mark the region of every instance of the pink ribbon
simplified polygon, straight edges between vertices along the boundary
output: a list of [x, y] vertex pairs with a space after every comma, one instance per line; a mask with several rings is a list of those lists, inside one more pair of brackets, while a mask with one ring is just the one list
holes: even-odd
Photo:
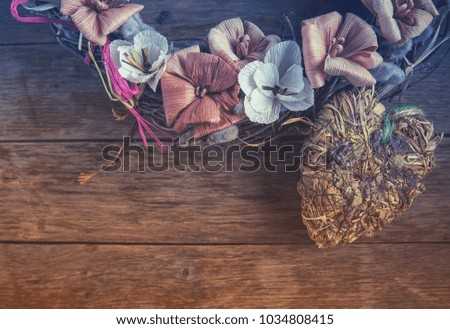
[[[135, 83], [131, 83], [124, 79], [120, 74], [110, 55], [110, 43], [108, 39], [105, 45], [100, 47], [102, 54], [102, 61], [109, 74], [112, 88], [115, 94], [124, 102], [128, 102], [135, 96], [140, 93], [139, 86]], [[137, 121], [139, 131], [145, 146], [148, 147], [148, 142], [145, 134], [145, 130], [165, 152], [167, 150], [167, 146], [163, 144], [150, 127], [154, 128], [164, 134], [166, 137], [173, 138], [173, 136], [171, 136], [160, 128], [145, 119], [137, 112], [135, 108], [129, 108], [129, 110], [133, 115]]]
[[23, 17], [19, 16], [18, 11], [18, 6], [24, 3], [31, 2], [28, 0], [13, 0], [10, 7], [12, 16], [18, 21], [20, 22], [35, 23], [55, 23], [60, 24], [69, 28], [73, 30], [78, 31], [78, 29], [73, 23], [58, 19], [53, 18], [41, 17], [33, 16], [35, 17]]

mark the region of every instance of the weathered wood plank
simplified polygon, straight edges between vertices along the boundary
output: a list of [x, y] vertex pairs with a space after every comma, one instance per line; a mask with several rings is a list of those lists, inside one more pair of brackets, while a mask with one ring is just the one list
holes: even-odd
[[[238, 167], [243, 162], [234, 161], [233, 172], [179, 172], [172, 168], [167, 172], [154, 172], [138, 173], [136, 163], [132, 165], [133, 173], [106, 173], [85, 186], [79, 186], [76, 181], [79, 172], [98, 169], [101, 163], [100, 151], [104, 143], [14, 143], [0, 145], [0, 196], [0, 241], [72, 241], [153, 243], [311, 243], [303, 225], [299, 220], [299, 199], [296, 187], [299, 173], [269, 172], [262, 169], [253, 173], [239, 172]], [[437, 150], [438, 166], [427, 180], [427, 192], [417, 199], [413, 209], [372, 239], [362, 240], [377, 243], [386, 241], [407, 242], [425, 242], [450, 241], [450, 222], [446, 219], [450, 210], [449, 196], [450, 190], [448, 184], [442, 184], [447, 180], [450, 167], [450, 142], [446, 139]]]
[[55, 139], [88, 138], [121, 138], [128, 130], [133, 121], [116, 122], [112, 115], [111, 110], [116, 104], [109, 102], [96, 72], [78, 59], [73, 57], [57, 45], [35, 46], [24, 47], [12, 46], [2, 48], [4, 57], [4, 67], [0, 84], [0, 119], [2, 123], [0, 127], [0, 140]]
[[0, 245], [0, 307], [5, 308], [252, 308], [444, 308], [450, 307], [450, 279], [449, 244], [389, 244], [385, 245], [359, 245], [327, 250], [319, 250], [312, 246], [266, 246], [118, 246], [96, 245]]
[[[20, 44], [53, 43], [57, 43], [54, 37], [51, 33], [50, 26], [47, 24], [30, 24], [17, 22], [13, 17], [10, 10], [11, 0], [9, 0], [0, 2], [0, 24], [2, 33], [0, 33], [0, 45], [15, 44]], [[20, 7], [19, 14], [26, 16]]]

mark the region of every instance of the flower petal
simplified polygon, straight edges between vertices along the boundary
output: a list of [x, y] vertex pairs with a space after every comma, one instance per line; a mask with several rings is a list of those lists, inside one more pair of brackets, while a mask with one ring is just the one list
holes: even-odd
[[178, 117], [174, 126], [174, 131], [180, 132], [186, 127], [191, 124], [208, 123], [216, 123], [220, 122], [220, 110], [218, 105], [212, 98], [208, 97], [204, 97], [202, 98], [197, 98], [189, 105], [184, 110]]
[[265, 63], [257, 68], [254, 77], [256, 83], [261, 92], [267, 96], [272, 95], [272, 91], [267, 88], [274, 88], [279, 85], [279, 74], [277, 68], [275, 64], [269, 63]]
[[224, 111], [220, 111], [220, 121], [217, 123], [212, 123], [200, 124], [196, 125], [194, 129], [195, 133], [194, 134], [194, 138], [199, 138], [210, 134], [214, 132], [222, 130], [231, 126], [237, 123], [245, 118], [245, 116], [241, 115], [230, 114], [230, 113]]
[[212, 54], [217, 54], [223, 49], [233, 60], [238, 61], [239, 59], [234, 52], [236, 48], [238, 41], [244, 34], [244, 28], [242, 20], [239, 18], [233, 18], [221, 22], [215, 27], [211, 29], [207, 37], [209, 47]]
[[375, 52], [365, 51], [356, 52], [353, 56], [346, 58], [352, 61], [357, 63], [367, 69], [372, 69], [377, 67], [383, 62], [383, 58], [382, 57], [379, 53]]
[[[265, 40], [265, 36], [263, 32], [253, 23], [248, 21], [244, 21], [243, 23], [244, 33], [245, 34], [249, 35], [250, 39], [249, 46], [250, 51], [260, 51], [264, 50], [267, 46], [268, 41]], [[265, 43], [262, 47], [261, 42]], [[262, 49], [257, 49], [260, 48]]]
[[295, 64], [288, 69], [284, 76], [281, 77], [280, 82], [280, 87], [285, 88], [287, 88], [290, 93], [299, 93], [303, 90], [304, 86], [303, 68], [299, 65]]
[[144, 6], [136, 4], [126, 4], [122, 6], [115, 8], [111, 8], [107, 10], [101, 11], [98, 14], [98, 18], [100, 21], [101, 26], [101, 30], [103, 34], [107, 35], [115, 31], [120, 27], [131, 17], [135, 14], [143, 10]]
[[279, 36], [275, 35], [269, 35], [265, 37], [268, 42], [267, 46], [265, 50], [266, 52], [273, 46], [281, 42], [281, 38]]
[[439, 13], [434, 4], [432, 0], [415, 0], [414, 2], [415, 8], [421, 9], [426, 11], [429, 13], [434, 16], [438, 16], [439, 14]]
[[136, 35], [134, 38], [134, 42], [135, 46], [137, 49], [141, 49], [149, 47], [149, 45], [153, 45], [160, 49], [164, 54], [167, 54], [169, 49], [168, 42], [166, 38], [162, 35], [156, 31], [144, 30]]
[[122, 65], [120, 59], [120, 55], [121, 51], [119, 51], [119, 47], [127, 47], [132, 48], [133, 44], [130, 42], [123, 40], [114, 40], [110, 45], [110, 54], [113, 61], [117, 68], [120, 68]]
[[234, 86], [226, 90], [216, 93], [211, 94], [210, 97], [213, 99], [222, 106], [223, 109], [227, 111], [231, 111], [239, 102], [239, 97], [238, 97], [240, 89], [239, 85], [236, 83]]
[[163, 75], [167, 65], [167, 60], [165, 59], [162, 64], [159, 68], [155, 76], [149, 79], [147, 83], [148, 83], [149, 87], [155, 92], [156, 92], [157, 87], [162, 76]]
[[305, 77], [304, 80], [304, 87], [301, 92], [291, 96], [281, 95], [282, 94], [276, 95], [283, 106], [292, 111], [302, 111], [306, 110], [311, 107], [314, 103], [314, 91], [309, 83]]
[[226, 36], [223, 32], [215, 28], [210, 30], [208, 37], [208, 43], [211, 53], [218, 55], [221, 51], [225, 52], [233, 61], [239, 61], [239, 59], [234, 52], [234, 47], [230, 40]]
[[376, 82], [370, 72], [360, 65], [356, 63], [341, 57], [332, 58], [328, 56], [325, 61], [324, 72], [330, 76], [338, 76], [346, 78], [354, 87], [373, 86]]
[[96, 13], [93, 9], [83, 6], [78, 8], [78, 10], [71, 17], [74, 23], [80, 31], [87, 39], [96, 44], [103, 46], [106, 42], [107, 37], [102, 31], [101, 24]]
[[79, 7], [84, 6], [85, 6], [85, 1], [83, 0], [61, 0], [61, 7], [60, 11], [62, 15], [70, 16], [74, 14], [78, 9]]
[[399, 28], [401, 32], [402, 36], [401, 40], [396, 44], [400, 45], [405, 43], [409, 40], [420, 35], [431, 23], [434, 17], [429, 13], [423, 10], [419, 9], [413, 8], [410, 13], [416, 23], [413, 25], [409, 25], [399, 20], [397, 20]]
[[250, 121], [263, 124], [269, 124], [276, 121], [279, 117], [281, 107], [281, 103], [277, 102], [274, 102], [274, 100], [263, 95], [264, 94], [259, 93], [258, 89], [255, 89], [254, 93], [252, 93], [253, 97], [262, 100], [262, 102], [254, 102], [258, 107], [254, 107], [251, 103], [251, 101], [248, 96], [245, 98], [244, 103], [245, 113], [250, 120]]
[[280, 75], [283, 76], [290, 67], [295, 64], [301, 65], [301, 53], [300, 48], [296, 42], [292, 41], [285, 41], [277, 44], [270, 48], [267, 53], [265, 57], [265, 63], [273, 63], [276, 67]]
[[249, 101], [253, 108], [261, 112], [269, 112], [272, 107], [273, 103], [274, 96], [272, 95], [268, 96], [265, 94], [259, 89], [255, 89], [252, 93], [249, 98]]
[[250, 95], [257, 86], [254, 76], [258, 68], [263, 65], [263, 63], [258, 61], [254, 61], [246, 65], [239, 73], [238, 79], [240, 87], [246, 95]]
[[393, 5], [392, 0], [362, 0], [363, 3], [377, 18], [380, 29], [384, 38], [391, 43], [395, 43], [400, 41], [402, 37], [398, 26], [397, 21], [394, 17], [394, 9]]
[[317, 88], [322, 87], [325, 83], [327, 76], [323, 71], [325, 58], [327, 57], [328, 48], [333, 37], [335, 37], [342, 22], [342, 17], [337, 11], [314, 18], [306, 20], [302, 22], [302, 44], [305, 68], [306, 74], [313, 88]]
[[375, 33], [369, 24], [357, 16], [353, 14], [346, 14], [344, 22], [337, 35], [337, 38], [343, 38], [345, 39], [343, 51], [338, 55], [341, 57], [348, 58], [361, 51], [374, 52], [378, 47], [377, 38]]
[[121, 76], [125, 79], [131, 82], [136, 83], [144, 83], [148, 81], [151, 77], [150, 75], [146, 74], [139, 70], [132, 68], [131, 69], [123, 66], [118, 69], [118, 70]]
[[[162, 52], [160, 47], [153, 44], [149, 44], [146, 48], [148, 52], [147, 56], [148, 62], [152, 64], [152, 69], [154, 64], [156, 64], [156, 66], [161, 63], [166, 56], [166, 53]], [[138, 47], [134, 46], [136, 53], [137, 53], [141, 54], [143, 48]]]
[[164, 110], [166, 117], [167, 125], [172, 126], [177, 118], [181, 112], [193, 102], [196, 98], [195, 92], [195, 88], [189, 82], [184, 79], [170, 73], [169, 74], [167, 70], [163, 75], [161, 79], [162, 93], [163, 98]]
[[209, 91], [214, 93], [226, 90], [237, 84], [237, 73], [234, 68], [230, 67], [224, 60], [217, 56], [205, 53], [191, 53], [186, 55], [185, 70], [187, 76], [191, 77], [194, 85], [208, 88]]
[[193, 53], [199, 53], [201, 48], [197, 45], [196, 45], [183, 49], [173, 54], [170, 58], [168, 62], [166, 72], [167, 72], [180, 77], [192, 83], [192, 79], [187, 75], [185, 70], [186, 66], [185, 64], [188, 54]]

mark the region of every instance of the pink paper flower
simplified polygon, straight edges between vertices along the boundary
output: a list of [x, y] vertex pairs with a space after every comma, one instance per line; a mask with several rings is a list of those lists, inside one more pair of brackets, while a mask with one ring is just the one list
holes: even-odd
[[190, 125], [194, 125], [194, 137], [198, 138], [228, 127], [242, 120], [244, 116], [231, 113], [235, 105], [239, 102], [238, 95], [240, 89], [237, 80], [237, 70], [234, 64], [214, 55], [200, 52], [199, 46], [194, 46], [182, 50], [172, 55], [168, 62], [166, 71], [162, 77], [161, 81], [164, 109], [168, 126], [172, 126], [178, 134]]
[[376, 67], [382, 63], [383, 59], [376, 51], [378, 47], [376, 35], [370, 26], [360, 18], [352, 14], [346, 14], [344, 22], [342, 16], [336, 12], [331, 13], [314, 18], [306, 20], [302, 22], [302, 40], [305, 69], [308, 78], [313, 88], [318, 88], [323, 86], [327, 78], [331, 76], [340, 76], [345, 78], [353, 85], [357, 87], [368, 86], [375, 84], [375, 80], [368, 70]]
[[136, 4], [128, 4], [129, 0], [61, 0], [61, 14], [71, 16], [74, 23], [83, 35], [89, 40], [94, 43], [102, 46], [106, 43], [107, 35], [115, 31], [121, 26], [132, 16], [143, 9], [144, 6]]
[[208, 35], [207, 40], [211, 53], [218, 55], [222, 52], [229, 56], [237, 64], [239, 68], [243, 68], [247, 64], [252, 61], [257, 60], [262, 61], [268, 49], [273, 45], [281, 41], [279, 37], [274, 35], [265, 36], [263, 32], [254, 24], [247, 21], [243, 21], [239, 18], [234, 18], [223, 21], [215, 27], [211, 29]]
[[380, 29], [385, 39], [394, 44], [398, 45], [402, 45], [411, 39], [420, 35], [430, 24], [435, 16], [439, 15], [438, 11], [431, 0], [362, 0], [363, 3], [377, 18]]

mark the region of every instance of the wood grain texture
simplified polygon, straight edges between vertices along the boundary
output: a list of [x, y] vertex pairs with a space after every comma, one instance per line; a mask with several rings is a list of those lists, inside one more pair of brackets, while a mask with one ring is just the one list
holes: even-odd
[[[76, 181], [79, 172], [96, 171], [101, 164], [101, 149], [109, 143], [119, 143], [132, 121], [115, 122], [110, 111], [114, 104], [108, 101], [96, 73], [57, 45], [47, 25], [19, 24], [13, 20], [8, 9], [10, 1], [0, 1], [0, 46], [3, 56], [0, 84], [0, 308], [110, 308], [253, 308], [332, 308], [337, 307], [370, 308], [450, 307], [450, 240], [449, 203], [450, 141], [446, 137], [437, 150], [437, 167], [426, 180], [427, 192], [416, 200], [412, 209], [373, 238], [362, 239], [353, 245], [324, 250], [316, 249], [299, 218], [299, 202], [296, 184], [299, 174], [260, 170], [254, 173], [232, 172], [165, 172], [139, 173], [134, 162], [132, 173], [110, 173], [102, 175], [86, 186], [79, 186]], [[338, 7], [354, 12], [359, 10], [354, 1], [296, 0], [207, 0], [200, 2], [196, 0], [135, 0], [146, 5], [143, 18], [171, 39], [203, 38], [210, 28], [225, 18], [240, 16], [257, 24], [267, 33], [281, 33], [281, 13], [293, 11], [292, 20], [296, 30], [302, 19], [325, 13]], [[450, 133], [449, 96], [450, 55], [432, 75], [408, 91], [403, 103], [422, 106], [439, 131]], [[170, 16], [161, 23], [155, 22], [162, 10], [169, 10]]]
[[73, 245], [0, 245], [0, 307], [29, 308], [193, 308], [373, 308], [450, 307], [450, 264], [448, 260], [450, 244], [385, 244], [381, 245], [356, 245], [326, 250], [318, 250], [313, 246], [281, 245], [245, 246], [121, 246], [95, 245], [83, 246]]
[[0, 140], [61, 139], [76, 139], [97, 138], [101, 139], [118, 138], [127, 133], [133, 121], [116, 122], [112, 115], [111, 109], [118, 106], [117, 103], [109, 102], [97, 73], [58, 45], [34, 45], [32, 46], [6, 46], [2, 48], [5, 59], [0, 91], [0, 104], [2, 104], [0, 134]]
[[[10, 0], [0, 1], [0, 26], [2, 33], [0, 33], [0, 46], [15, 44], [26, 44], [49, 43], [57, 43], [54, 37], [51, 33], [50, 27], [46, 24], [25, 24], [16, 21], [11, 14], [10, 8], [11, 2]], [[27, 14], [19, 7], [19, 14], [24, 16]]]
[[[131, 166], [134, 173], [106, 173], [83, 187], [76, 183], [77, 174], [96, 163], [101, 164], [101, 143], [33, 143], [0, 145], [1, 160], [0, 165], [0, 194], [2, 198], [0, 205], [0, 241], [73, 241], [144, 243], [311, 243], [299, 218], [299, 197], [295, 186], [299, 176], [297, 172], [285, 173], [280, 165], [279, 172], [271, 173], [262, 169], [254, 173], [240, 172], [238, 167], [244, 162], [234, 161], [233, 172], [179, 172], [172, 168], [167, 172], [154, 172], [138, 173], [136, 164]], [[397, 241], [422, 242], [450, 241], [450, 224], [447, 218], [450, 208], [448, 196], [450, 192], [449, 186], [441, 183], [447, 179], [450, 168], [450, 144], [446, 139], [437, 150], [438, 166], [427, 180], [427, 192], [416, 200], [414, 207], [399, 220], [388, 227], [369, 242]]]

